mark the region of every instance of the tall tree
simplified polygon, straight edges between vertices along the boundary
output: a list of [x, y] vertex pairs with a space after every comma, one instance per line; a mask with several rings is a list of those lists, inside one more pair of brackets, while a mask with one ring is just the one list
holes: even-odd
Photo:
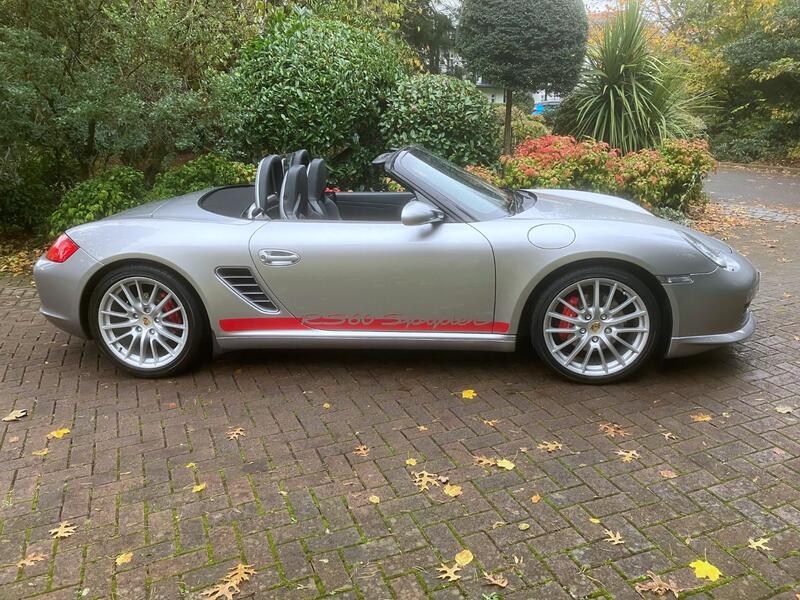
[[464, 0], [458, 30], [458, 49], [470, 70], [484, 79], [503, 86], [506, 91], [506, 112], [504, 138], [504, 152], [511, 153], [511, 120], [514, 90], [546, 90], [551, 93], [567, 94], [577, 83], [586, 48], [588, 21], [582, 0]]

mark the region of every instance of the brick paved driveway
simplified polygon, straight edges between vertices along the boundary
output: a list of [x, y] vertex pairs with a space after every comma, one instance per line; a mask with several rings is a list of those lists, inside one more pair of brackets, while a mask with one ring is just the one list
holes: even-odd
[[[693, 598], [795, 598], [800, 589], [800, 340], [800, 227], [765, 221], [739, 231], [733, 243], [748, 252], [765, 276], [756, 309], [761, 324], [753, 340], [735, 348], [655, 367], [629, 384], [583, 388], [554, 378], [526, 352], [517, 355], [375, 352], [269, 352], [229, 355], [187, 377], [169, 381], [139, 381], [120, 375], [98, 356], [95, 347], [56, 331], [38, 316], [36, 294], [28, 284], [3, 280], [0, 289], [0, 413], [23, 407], [30, 415], [0, 427], [0, 598], [194, 598], [242, 561], [258, 570], [237, 598], [456, 598], [500, 592], [502, 598], [639, 598], [633, 587], [650, 570], [668, 575]], [[455, 584], [441, 581], [435, 569], [466, 547], [476, 556]], [[441, 485], [421, 493], [410, 475], [422, 469], [448, 477], [463, 493], [451, 499]], [[688, 563], [704, 557], [723, 572], [715, 583], [695, 578]], [[473, 465], [473, 455], [512, 459], [513, 470]], [[482, 571], [503, 573], [510, 583], [504, 590], [483, 585]], [[64, 520], [77, 527], [74, 536], [55, 541], [48, 532]], [[618, 422], [630, 435], [610, 438], [597, 429], [603, 422]], [[563, 448], [549, 454], [536, 448], [543, 441], [561, 441]], [[604, 528], [621, 533], [624, 545], [605, 542]], [[750, 539], [768, 538], [769, 551], [748, 548]], [[640, 457], [625, 464], [616, 450], [637, 450]], [[21, 569], [16, 562], [37, 552], [43, 558]], [[229, 441], [227, 431], [242, 426], [247, 436]], [[45, 434], [64, 426], [72, 433], [48, 440]], [[131, 551], [130, 563], [115, 565], [115, 557]], [[460, 397], [466, 387], [478, 391], [472, 401]], [[353, 454], [361, 443], [370, 449], [367, 457]], [[691, 415], [711, 415], [709, 422], [693, 422]]]

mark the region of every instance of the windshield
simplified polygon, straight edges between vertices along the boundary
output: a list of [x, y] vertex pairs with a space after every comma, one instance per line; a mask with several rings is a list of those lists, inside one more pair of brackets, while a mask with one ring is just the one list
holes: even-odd
[[457, 202], [464, 211], [479, 220], [489, 220], [507, 216], [512, 212], [508, 209], [514, 202], [514, 194], [503, 190], [466, 171], [454, 164], [417, 147], [407, 149], [402, 156], [402, 171], [424, 190], [430, 190]]

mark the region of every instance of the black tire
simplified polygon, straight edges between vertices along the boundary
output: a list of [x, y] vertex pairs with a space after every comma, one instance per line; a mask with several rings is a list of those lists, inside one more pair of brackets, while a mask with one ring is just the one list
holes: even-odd
[[[658, 346], [661, 329], [661, 310], [658, 302], [652, 291], [641, 279], [625, 269], [608, 266], [589, 267], [579, 268], [558, 277], [548, 284], [536, 300], [530, 325], [530, 330], [533, 347], [542, 361], [555, 371], [572, 381], [589, 384], [605, 384], [628, 378], [645, 366], [649, 361]], [[606, 374], [584, 375], [573, 371], [561, 364], [553, 355], [547, 345], [544, 332], [548, 309], [559, 294], [578, 282], [595, 278], [609, 279], [621, 283], [630, 288], [638, 295], [648, 313], [649, 325], [649, 333], [642, 349], [630, 363], [616, 373]]]
[[[103, 354], [110, 359], [121, 369], [137, 377], [144, 378], [161, 378], [177, 375], [191, 368], [203, 356], [207, 343], [207, 318], [201, 302], [194, 290], [188, 284], [168, 270], [150, 265], [127, 265], [115, 269], [104, 275], [93, 289], [88, 306], [88, 323], [93, 338]], [[187, 330], [187, 338], [184, 346], [177, 356], [163, 367], [140, 368], [127, 364], [114, 354], [101, 334], [99, 319], [100, 304], [107, 291], [119, 282], [130, 277], [146, 277], [166, 286], [179, 299], [185, 310]]]

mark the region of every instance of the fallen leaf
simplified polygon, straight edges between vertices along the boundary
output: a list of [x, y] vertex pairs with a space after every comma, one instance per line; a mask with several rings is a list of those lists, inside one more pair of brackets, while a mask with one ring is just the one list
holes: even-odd
[[70, 433], [70, 429], [66, 428], [60, 428], [47, 434], [47, 439], [62, 439], [66, 435]]
[[204, 481], [192, 487], [192, 491], [193, 493], [197, 493], [201, 492], [206, 489], [207, 485]]
[[452, 497], [456, 497], [462, 495], [462, 486], [452, 484], [448, 484], [444, 486], [443, 491], [447, 496]]
[[677, 475], [674, 471], [670, 470], [662, 470], [661, 472], [660, 470], [660, 475], [664, 478], [670, 479], [675, 477], [676, 479]]
[[417, 461], [414, 457], [406, 459], [405, 464], [411, 466], [413, 466], [417, 464]]
[[519, 450], [523, 453], [527, 453], [529, 450], [529, 448], [527, 447], [520, 447]]
[[220, 580], [216, 585], [201, 593], [210, 600], [233, 600], [234, 595], [239, 594], [241, 583], [249, 580], [251, 575], [255, 575], [256, 571], [252, 569], [252, 565], [245, 565], [241, 563], [229, 571], [227, 575]]
[[8, 442], [12, 444], [18, 442], [20, 438], [17, 436], [13, 436], [8, 439]]
[[473, 561], [474, 556], [472, 552], [468, 549], [464, 549], [455, 555], [454, 559], [457, 565], [463, 567], [469, 564]]
[[17, 562], [16, 567], [20, 569], [27, 566], [31, 566], [37, 562], [45, 560], [45, 556], [39, 553], [30, 553], [24, 558]]
[[420, 425], [419, 424], [418, 429], [420, 432], [428, 431], [428, 428], [424, 425]]
[[501, 588], [506, 588], [508, 585], [508, 579], [501, 574], [491, 574], [484, 571], [484, 578], [489, 585], [493, 585], [497, 586]]
[[509, 459], [504, 458], [496, 461], [496, 466], [506, 470], [512, 470], [515, 468], [515, 464]]
[[638, 451], [634, 450], [623, 450], [621, 449], [616, 451], [617, 455], [621, 456], [621, 460], [625, 463], [629, 463], [636, 459], [640, 458]]
[[613, 545], [619, 545], [625, 543], [621, 536], [620, 532], [615, 532], [609, 529], [604, 529], [607, 536], [603, 541], [609, 542]]
[[370, 449], [365, 445], [358, 445], [354, 451], [354, 453], [358, 456], [365, 457], [369, 455]]
[[530, 524], [526, 523], [523, 522], [518, 525], [518, 529], [521, 531], [525, 531], [529, 529], [530, 529]]
[[492, 523], [492, 530], [494, 530], [505, 525], [506, 523], [502, 521], [496, 521]]
[[672, 432], [668, 431], [660, 433], [664, 436], [665, 440], [675, 440], [678, 438]]
[[489, 427], [495, 428], [501, 421], [500, 419], [491, 419], [493, 420], [482, 419], [483, 423]]
[[536, 494], [531, 497], [531, 502], [535, 504], [539, 503], [541, 500], [542, 499], [540, 495], [538, 494]]
[[333, 406], [330, 403], [326, 402], [322, 404], [323, 409], [329, 409]]
[[240, 427], [235, 428], [231, 429], [225, 434], [229, 440], [235, 440], [241, 437], [247, 437], [244, 429]]
[[693, 568], [696, 577], [707, 579], [711, 581], [717, 581], [722, 574], [719, 569], [705, 560], [697, 560], [692, 562], [689, 566]]
[[476, 456], [472, 456], [476, 465], [483, 466], [495, 466], [497, 463], [496, 459], [490, 458], [480, 455]]
[[440, 479], [438, 475], [434, 473], [430, 473], [426, 471], [419, 472], [411, 472], [414, 479], [414, 484], [422, 491], [427, 491], [431, 485], [438, 487], [440, 484]]
[[184, 466], [187, 468], [193, 469], [196, 468], [196, 464], [193, 462], [189, 462], [191, 463], [188, 463]]
[[748, 547], [752, 549], [757, 550], [771, 551], [772, 549], [765, 544], [769, 541], [767, 538], [761, 538], [757, 540], [750, 538], [748, 540]]
[[375, 504], [379, 504], [381, 500], [379, 496], [375, 495], [371, 495], [368, 499], [370, 503]]
[[692, 421], [697, 422], [708, 422], [712, 420], [712, 418], [709, 414], [699, 413], [701, 414], [691, 415], [691, 417]]
[[779, 413], [780, 414], [791, 414], [794, 409], [793, 407], [784, 405], [780, 405], [775, 408], [775, 411]]
[[40, 450], [34, 451], [33, 450], [32, 455], [41, 457], [46, 456], [49, 452], [49, 448], [45, 448]]
[[229, 571], [223, 579], [224, 580], [237, 586], [244, 582], [248, 581], [253, 574], [254, 576], [257, 572], [253, 567], [253, 565], [247, 565], [240, 563]]
[[472, 389], [466, 389], [461, 392], [462, 399], [466, 399], [470, 400], [476, 398], [478, 395], [476, 391]]
[[73, 535], [76, 530], [76, 526], [74, 526], [68, 521], [63, 521], [59, 523], [58, 527], [53, 529], [49, 530], [49, 532], [54, 539], [58, 539], [67, 538]]
[[178, 407], [177, 403], [173, 402], [171, 402], [167, 405], [168, 409], [174, 409]]
[[551, 453], [562, 449], [562, 443], [557, 441], [546, 441], [537, 445], [538, 449]]
[[26, 409], [14, 409], [6, 416], [1, 419], [5, 422], [10, 422], [17, 421], [21, 418], [25, 417], [28, 414]]
[[455, 564], [451, 567], [443, 563], [436, 570], [441, 574], [436, 577], [439, 579], [446, 580], [452, 582], [459, 580], [462, 577], [456, 573], [462, 569], [458, 564]]
[[125, 552], [125, 553], [118, 555], [115, 560], [116, 565], [119, 566], [130, 563], [133, 557], [133, 552]]
[[599, 430], [609, 437], [614, 438], [617, 436], [623, 437], [631, 434], [623, 429], [619, 424], [615, 423], [601, 423], [599, 426]]
[[654, 593], [658, 596], [662, 596], [670, 592], [677, 598], [679, 594], [683, 589], [678, 587], [672, 579], [664, 579], [650, 571], [647, 571], [647, 574], [651, 581], [639, 583], [635, 585], [635, 590], [641, 594], [644, 592], [650, 591]]
[[592, 517], [588, 520], [592, 523], [595, 524], [600, 524], [601, 522], [601, 520], [597, 518]]

